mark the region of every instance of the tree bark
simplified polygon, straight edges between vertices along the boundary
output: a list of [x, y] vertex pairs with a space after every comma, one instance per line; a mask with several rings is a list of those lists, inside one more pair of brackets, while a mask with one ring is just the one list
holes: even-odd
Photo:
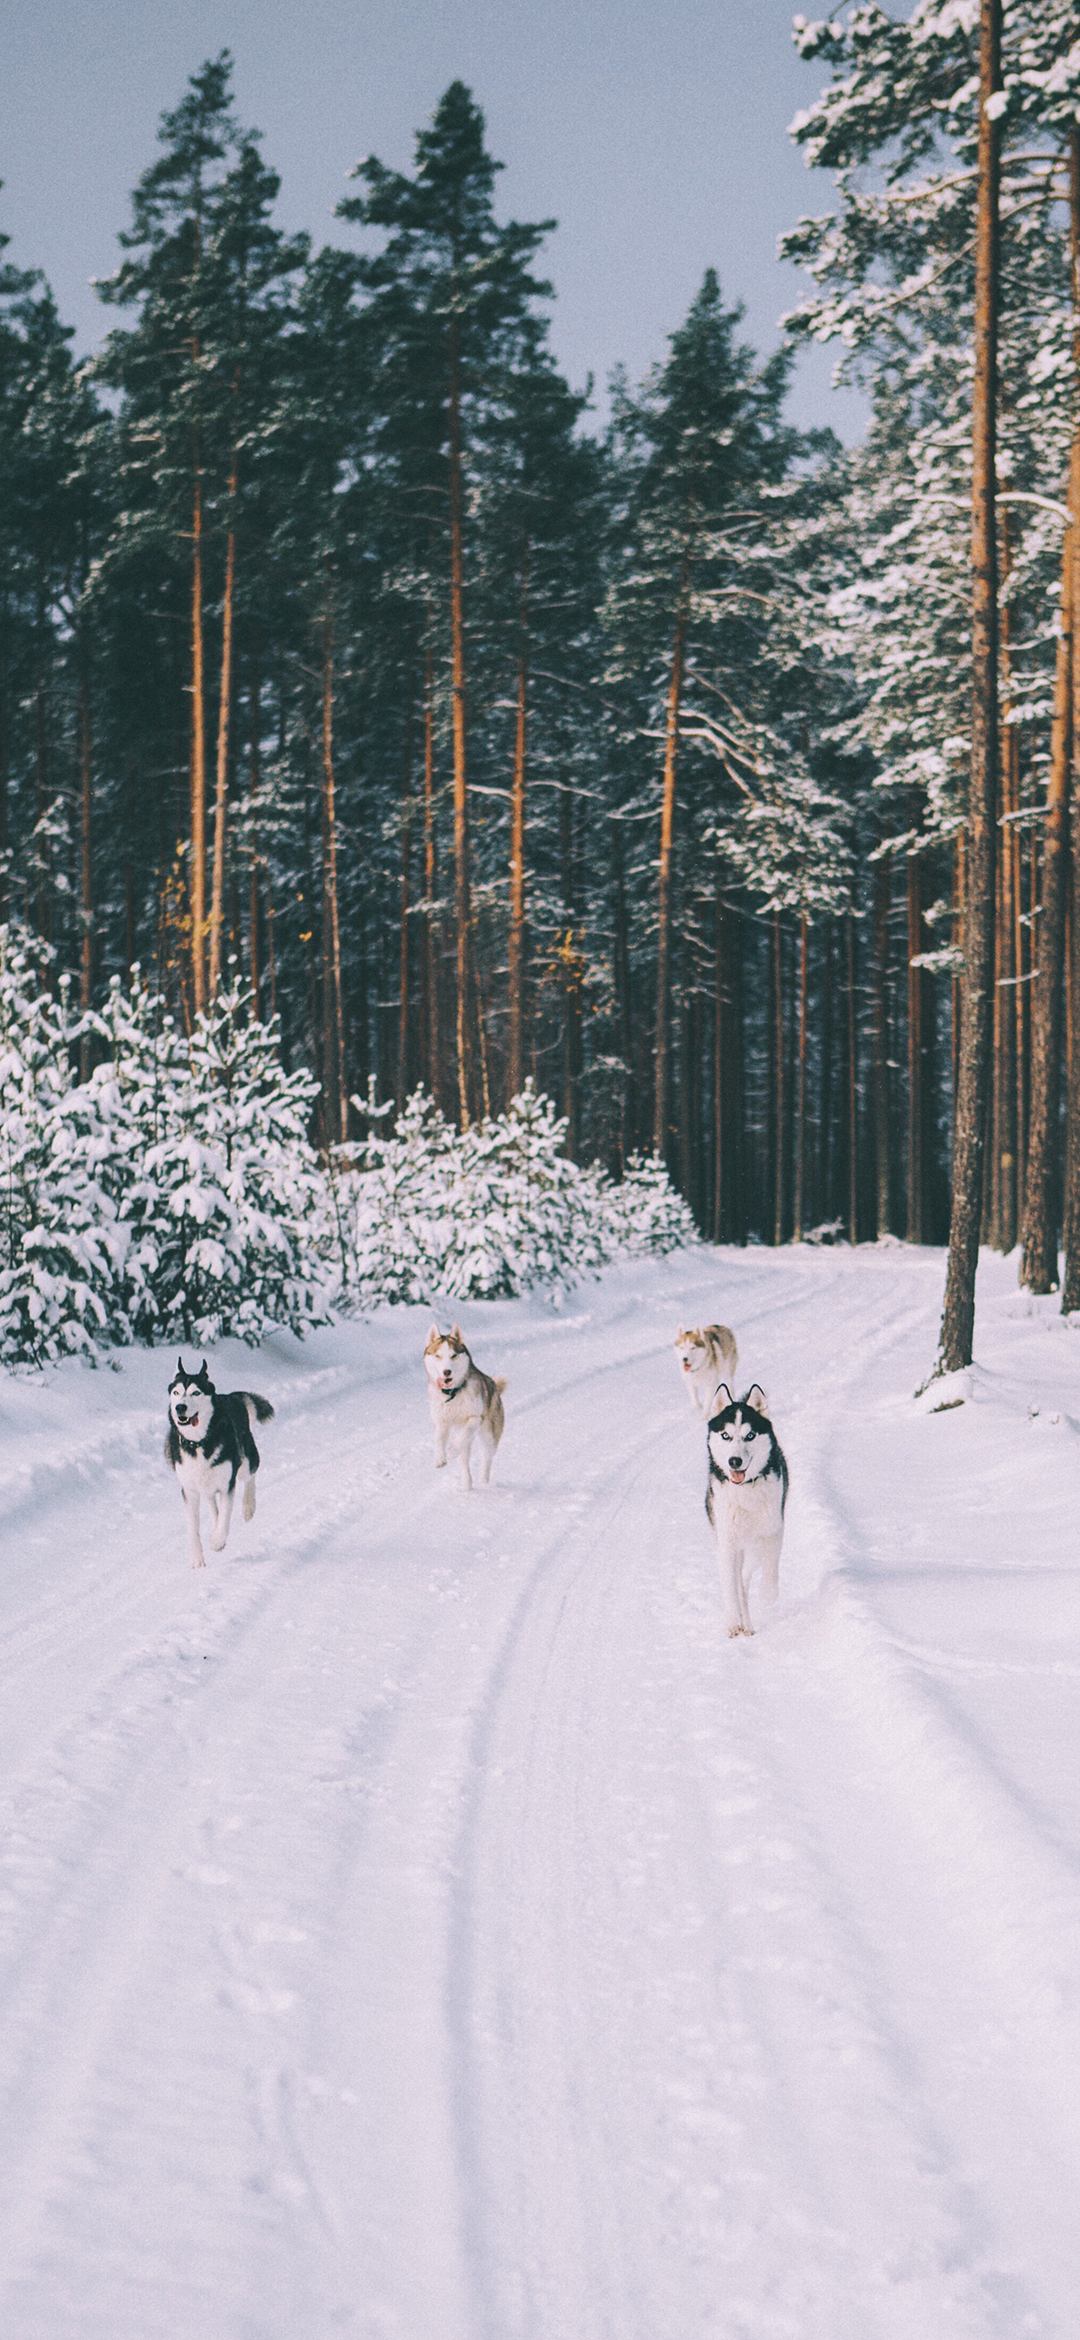
[[809, 925], [807, 914], [803, 911], [800, 922], [797, 1081], [797, 1109], [793, 1241], [801, 1242], [803, 1235], [806, 1153], [806, 1109], [807, 1033], [809, 953]]
[[400, 872], [398, 1057], [396, 1094], [400, 1111], [409, 1092], [411, 1048], [410, 1006], [411, 856], [413, 805], [412, 766], [413, 756], [413, 679], [410, 674], [407, 685], [406, 728], [401, 817], [401, 868]]
[[250, 888], [249, 909], [249, 966], [254, 1016], [260, 1017], [261, 992], [258, 875], [260, 858], [258, 821], [260, 780], [261, 683], [258, 636], [252, 649], [250, 690], [249, 797], [251, 808]]
[[654, 1093], [653, 1151], [662, 1158], [667, 1159], [670, 1028], [670, 943], [673, 852], [679, 731], [688, 613], [690, 562], [685, 555], [681, 570], [667, 710], [658, 879], [657, 994]]
[[211, 1000], [216, 996], [221, 972], [229, 739], [231, 712], [233, 625], [235, 579], [237, 464], [234, 450], [228, 486], [230, 521], [228, 532], [223, 607], [222, 646], [217, 739], [214, 844], [208, 989]]
[[888, 991], [888, 927], [891, 898], [892, 861], [883, 857], [874, 863], [873, 902], [873, 1028], [875, 1215], [875, 1234], [892, 1232], [890, 1161], [890, 1113]]
[[465, 676], [463, 598], [463, 515], [459, 337], [456, 315], [450, 321], [449, 455], [450, 459], [452, 693], [456, 958], [456, 1045], [459, 1118], [462, 1131], [469, 1127], [474, 1094], [469, 997], [471, 910], [465, 712]]
[[772, 918], [774, 1126], [775, 1134], [773, 1196], [773, 1241], [777, 1247], [783, 1243], [785, 1210], [786, 1100], [785, 1069], [785, 1033], [782, 934], [779, 912], [774, 910]]
[[424, 811], [424, 881], [425, 903], [422, 937], [423, 1031], [423, 1064], [428, 1090], [435, 1100], [441, 1095], [439, 1016], [435, 956], [436, 841], [435, 837], [433, 655], [429, 639], [425, 660], [424, 767], [423, 797]]
[[529, 550], [526, 542], [522, 558], [520, 605], [520, 642], [514, 760], [511, 795], [510, 886], [510, 915], [508, 957], [508, 1101], [521, 1093], [524, 1083], [525, 853], [527, 700], [528, 684], [528, 596]]
[[714, 883], [714, 1004], [713, 1027], [713, 1185], [712, 1238], [714, 1242], [721, 1242], [724, 1219], [725, 1179], [726, 1168], [725, 1151], [724, 1077], [727, 1033], [725, 1029], [726, 955], [725, 949], [726, 937], [720, 860], [717, 855]]
[[[93, 846], [92, 734], [90, 695], [89, 647], [85, 615], [80, 624], [79, 663], [80, 838], [81, 842], [81, 911], [80, 998], [84, 1013], [91, 1004], [95, 954]], [[82, 1077], [87, 1078], [89, 1063]]]
[[333, 713], [333, 618], [327, 615], [323, 629], [322, 720], [322, 766], [324, 945], [323, 986], [324, 1043], [323, 1061], [327, 1071], [327, 1136], [336, 1127], [342, 1143], [348, 1139], [348, 1114], [337, 871], [337, 847], [332, 725]]
[[1072, 296], [1074, 427], [1070, 466], [1069, 505], [1071, 516], [1072, 649], [1071, 698], [1072, 764], [1072, 852], [1071, 857], [1072, 947], [1070, 974], [1072, 1005], [1072, 1045], [1068, 1068], [1065, 1239], [1065, 1266], [1061, 1306], [1066, 1314], [1080, 1308], [1080, 129], [1073, 128], [1070, 135], [1070, 249]]
[[973, 424], [972, 540], [972, 634], [973, 700], [961, 1027], [953, 1152], [953, 1184], [948, 1266], [940, 1337], [939, 1368], [945, 1373], [971, 1364], [983, 1175], [993, 972], [994, 871], [998, 798], [998, 690], [996, 440], [999, 244], [1000, 128], [986, 108], [1000, 86], [1001, 0], [981, 0]]
[[636, 1142], [636, 1118], [634, 1090], [634, 1043], [630, 963], [622, 823], [617, 810], [611, 820], [611, 847], [614, 927], [613, 958], [620, 1049], [623, 1067], [620, 1125], [620, 1173], [625, 1171], [626, 1161]]
[[1062, 560], [1061, 628], [1057, 646], [1050, 766], [1044, 821], [1042, 897], [1035, 944], [1036, 977], [1033, 983], [1030, 1108], [1021, 1283], [1034, 1293], [1044, 1295], [1057, 1287], [1058, 1245], [1057, 1177], [1063, 960], [1067, 870], [1067, 826], [1071, 723], [1073, 527], [1065, 530]]
[[846, 919], [847, 1093], [847, 1208], [848, 1238], [853, 1247], [857, 1241], [858, 1213], [858, 1142], [857, 1119], [858, 1090], [854, 915], [849, 908]]
[[909, 1243], [922, 1244], [925, 1239], [924, 1220], [925, 1169], [924, 1158], [924, 1034], [925, 978], [923, 970], [913, 963], [922, 951], [922, 860], [917, 851], [907, 855], [906, 874], [907, 919], [908, 1063], [908, 1144], [906, 1238]]
[[[1007, 720], [1011, 710], [1010, 611], [1006, 600], [1001, 611], [1001, 646], [1003, 695], [1001, 768], [1002, 814], [998, 894], [997, 981], [995, 996], [995, 1075], [996, 1239], [1003, 1253], [1011, 1253], [1017, 1238], [1017, 1042], [1018, 968], [1015, 955], [1017, 929], [1015, 900], [1017, 825], [1012, 817], [1019, 808], [1018, 736], [1016, 726]], [[1007, 577], [1009, 563], [1008, 508], [1002, 512], [1002, 582]]]
[[206, 898], [205, 819], [206, 792], [204, 676], [203, 666], [202, 475], [196, 450], [193, 500], [191, 630], [192, 707], [191, 716], [191, 778], [190, 785], [191, 841], [190, 887], [192, 987], [195, 1012], [202, 1012], [206, 1005], [205, 956]]

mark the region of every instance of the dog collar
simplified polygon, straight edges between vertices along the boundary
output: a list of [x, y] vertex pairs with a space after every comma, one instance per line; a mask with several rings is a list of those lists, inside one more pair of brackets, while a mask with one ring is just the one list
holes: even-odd
[[184, 1437], [178, 1429], [177, 1435], [182, 1453], [195, 1457], [202, 1451], [201, 1442], [191, 1440]]
[[450, 1388], [442, 1390], [441, 1394], [446, 1401], [450, 1400], [458, 1393], [458, 1389], [455, 1385]]

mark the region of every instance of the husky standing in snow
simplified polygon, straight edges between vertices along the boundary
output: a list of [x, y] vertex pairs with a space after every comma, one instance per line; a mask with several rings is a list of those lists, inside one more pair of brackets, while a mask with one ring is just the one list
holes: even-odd
[[250, 1522], [256, 1507], [255, 1479], [260, 1458], [252, 1433], [252, 1423], [272, 1420], [274, 1409], [264, 1397], [248, 1392], [218, 1393], [209, 1378], [205, 1358], [197, 1375], [186, 1371], [181, 1357], [169, 1391], [169, 1425], [165, 1443], [165, 1458], [178, 1474], [186, 1508], [192, 1567], [206, 1565], [200, 1534], [200, 1498], [207, 1496], [212, 1516], [211, 1549], [221, 1551], [226, 1545], [237, 1484], [244, 1482], [243, 1517]]
[[504, 1426], [502, 1395], [507, 1382], [487, 1376], [473, 1362], [458, 1324], [446, 1335], [433, 1322], [425, 1348], [424, 1363], [429, 1385], [429, 1402], [434, 1430], [434, 1467], [442, 1469], [451, 1453], [459, 1462], [460, 1484], [466, 1490], [472, 1486], [470, 1459], [474, 1441], [478, 1451], [478, 1481], [486, 1486]]
[[737, 1364], [737, 1347], [734, 1333], [725, 1326], [715, 1324], [688, 1330], [680, 1325], [674, 1345], [677, 1366], [696, 1412], [711, 1414], [715, 1395], [721, 1383], [734, 1375]]
[[748, 1592], [751, 1575], [761, 1567], [763, 1599], [770, 1604], [776, 1600], [789, 1472], [769, 1418], [765, 1393], [754, 1383], [744, 1399], [736, 1403], [724, 1383], [716, 1392], [717, 1409], [708, 1425], [709, 1475], [705, 1508], [715, 1536], [729, 1635], [751, 1634]]

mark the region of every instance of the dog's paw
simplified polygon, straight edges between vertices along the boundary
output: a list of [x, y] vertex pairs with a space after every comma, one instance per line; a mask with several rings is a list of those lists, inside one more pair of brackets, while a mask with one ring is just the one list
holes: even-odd
[[441, 1469], [446, 1467], [446, 1455], [436, 1455], [434, 1459], [434, 1468]]
[[224, 1551], [226, 1544], [228, 1538], [224, 1535], [214, 1535], [210, 1537], [210, 1548], [216, 1552]]
[[191, 1564], [192, 1568], [195, 1569], [206, 1566], [205, 1556], [201, 1551], [197, 1556], [193, 1557]]
[[752, 1627], [739, 1624], [733, 1624], [728, 1627], [728, 1638], [737, 1638], [743, 1636], [751, 1637], [754, 1631]]

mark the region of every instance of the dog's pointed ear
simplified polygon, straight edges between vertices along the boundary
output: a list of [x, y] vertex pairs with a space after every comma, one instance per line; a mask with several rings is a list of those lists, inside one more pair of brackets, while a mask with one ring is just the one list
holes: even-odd
[[763, 1415], [768, 1416], [768, 1402], [765, 1394], [760, 1384], [754, 1383], [747, 1394], [745, 1402]]
[[182, 1380], [186, 1378], [182, 1357], [178, 1355], [176, 1379]]
[[464, 1346], [464, 1337], [459, 1323], [454, 1323], [451, 1330], [451, 1338], [460, 1345]]
[[[723, 1398], [725, 1407], [731, 1407], [735, 1402], [731, 1392], [726, 1382], [721, 1382], [717, 1387], [714, 1393], [714, 1401]], [[718, 1407], [718, 1413], [724, 1409]]]
[[680, 1322], [675, 1339], [677, 1342], [683, 1338], [685, 1333], [685, 1326]]

